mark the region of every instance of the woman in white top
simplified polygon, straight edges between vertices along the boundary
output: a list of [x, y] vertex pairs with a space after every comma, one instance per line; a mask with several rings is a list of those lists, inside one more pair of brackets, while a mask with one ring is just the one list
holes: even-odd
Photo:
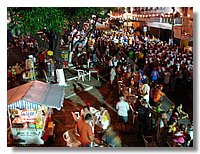
[[111, 85], [112, 85], [115, 78], [116, 73], [114, 65], [111, 69], [110, 73], [110, 77]]

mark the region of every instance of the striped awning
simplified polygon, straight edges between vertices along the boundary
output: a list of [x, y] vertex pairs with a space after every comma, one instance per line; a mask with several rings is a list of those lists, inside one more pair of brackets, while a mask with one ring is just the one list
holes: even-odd
[[16, 102], [8, 105], [7, 108], [16, 109], [38, 109], [42, 106], [41, 105], [31, 102], [24, 100], [20, 100]]
[[36, 81], [32, 81], [23, 85], [18, 86], [12, 89], [8, 90], [7, 95], [7, 104], [8, 108], [33, 108], [38, 108], [41, 106], [45, 106], [51, 108], [55, 108], [58, 110], [60, 110], [63, 105], [64, 97], [65, 93], [64, 91], [64, 87], [60, 87], [59, 85], [49, 84], [40, 81], [34, 80]]

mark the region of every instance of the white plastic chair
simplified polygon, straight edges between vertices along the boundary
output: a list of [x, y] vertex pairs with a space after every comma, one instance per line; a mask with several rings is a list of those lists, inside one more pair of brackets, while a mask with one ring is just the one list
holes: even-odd
[[[81, 142], [77, 140], [76, 141], [72, 141], [72, 140], [69, 134], [70, 134], [70, 130], [68, 131], [67, 131], [63, 134], [63, 138], [66, 143], [66, 147], [79, 147], [81, 144]], [[72, 133], [72, 132], [71, 131], [71, 133]]]
[[98, 70], [90, 69], [89, 72], [89, 81], [91, 80], [91, 76], [92, 72], [93, 74], [97, 74], [97, 78], [99, 82], [99, 71]]
[[69, 132], [67, 131], [63, 134], [63, 138], [66, 143], [66, 147], [72, 147], [72, 142], [71, 144], [70, 139]]
[[75, 71], [79, 72], [78, 73], [78, 80], [82, 79], [80, 80], [84, 81], [87, 75], [88, 76], [89, 76], [89, 72], [87, 72], [83, 70], [79, 70], [81, 69]]
[[80, 119], [80, 115], [79, 112], [71, 112], [72, 115], [74, 120], [77, 121]]

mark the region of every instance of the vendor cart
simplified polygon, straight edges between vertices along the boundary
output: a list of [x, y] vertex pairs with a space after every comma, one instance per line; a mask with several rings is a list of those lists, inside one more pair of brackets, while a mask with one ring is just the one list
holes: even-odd
[[54, 130], [55, 125], [51, 118], [52, 108], [57, 108], [55, 109], [60, 110], [63, 105], [64, 95], [64, 88], [57, 85], [49, 84], [42, 82], [36, 80], [14, 88], [9, 90], [7, 94], [7, 105], [9, 122], [11, 138], [13, 142], [11, 143], [14, 145], [44, 145], [46, 141], [51, 140], [55, 137]]

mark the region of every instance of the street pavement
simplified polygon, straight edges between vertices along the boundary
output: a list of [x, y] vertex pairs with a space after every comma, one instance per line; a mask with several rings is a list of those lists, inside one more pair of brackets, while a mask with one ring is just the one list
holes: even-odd
[[[132, 120], [132, 114], [129, 110], [129, 121], [127, 131], [128, 132], [124, 133], [120, 132], [117, 123], [117, 113], [115, 109], [116, 104], [119, 100], [118, 90], [116, 85], [112, 86], [109, 81], [109, 73], [105, 71], [100, 71], [100, 78], [99, 82], [94, 74], [89, 82], [88, 78], [84, 81], [73, 80], [68, 82], [69, 86], [65, 88], [65, 93], [67, 98], [64, 102], [64, 106], [62, 107], [61, 111], [54, 110], [54, 115], [52, 116], [54, 121], [56, 125], [55, 132], [56, 137], [54, 143], [47, 146], [60, 147], [66, 146], [66, 144], [62, 137], [63, 133], [67, 130], [73, 129], [76, 123], [73, 118], [71, 112], [80, 111], [83, 106], [88, 102], [94, 107], [98, 110], [102, 103], [106, 103], [111, 119], [111, 124], [117, 132], [120, 137], [122, 141], [122, 147], [145, 147], [144, 141], [141, 136], [137, 138], [137, 130], [138, 132], [137, 123], [137, 119], [133, 125]], [[183, 88], [186, 86], [182, 83], [176, 85], [175, 92], [171, 92], [166, 95], [176, 104], [183, 103], [183, 108], [189, 115], [192, 120], [193, 118], [193, 96], [192, 98], [193, 93], [192, 88]], [[150, 123], [148, 123], [147, 131], [145, 135], [148, 136], [152, 136], [154, 141], [156, 141], [156, 130], [151, 127]], [[64, 70], [66, 79], [72, 77], [77, 74], [70, 70], [66, 69]], [[92, 88], [88, 90], [87, 89], [90, 85]], [[181, 89], [182, 93], [179, 93]]]
[[[79, 81], [75, 80], [67, 82], [69, 86], [65, 88], [65, 93], [68, 98], [64, 100], [64, 105], [61, 110], [61, 111], [54, 110], [54, 113], [52, 117], [56, 125], [55, 128], [55, 136], [56, 134], [55, 142], [52, 144], [48, 144], [48, 146], [58, 147], [62, 147], [67, 145], [66, 144], [62, 137], [63, 133], [67, 130], [73, 129], [76, 123], [73, 118], [71, 112], [73, 112], [80, 111], [83, 106], [88, 102], [90, 102], [91, 106], [95, 107], [96, 109], [100, 109], [99, 108], [102, 103], [106, 103], [111, 119], [111, 125], [115, 128], [113, 129], [118, 130], [117, 125], [117, 113], [115, 109], [116, 104], [119, 100], [117, 99], [119, 98], [117, 88], [118, 87], [110, 85], [108, 78], [104, 72], [104, 76], [100, 76], [100, 81], [97, 80], [95, 75], [92, 77], [90, 81], [86, 79], [85, 81]], [[132, 124], [131, 116], [131, 112], [130, 111], [128, 128], [126, 133], [124, 133], [117, 131], [122, 141], [123, 148], [124, 147], [144, 147], [144, 144], [142, 138], [137, 138], [137, 124]], [[67, 70], [65, 70], [65, 76], [70, 78], [74, 76]], [[83, 90], [88, 88], [88, 85], [93, 87], [89, 90]], [[76, 93], [76, 96], [71, 94]]]

